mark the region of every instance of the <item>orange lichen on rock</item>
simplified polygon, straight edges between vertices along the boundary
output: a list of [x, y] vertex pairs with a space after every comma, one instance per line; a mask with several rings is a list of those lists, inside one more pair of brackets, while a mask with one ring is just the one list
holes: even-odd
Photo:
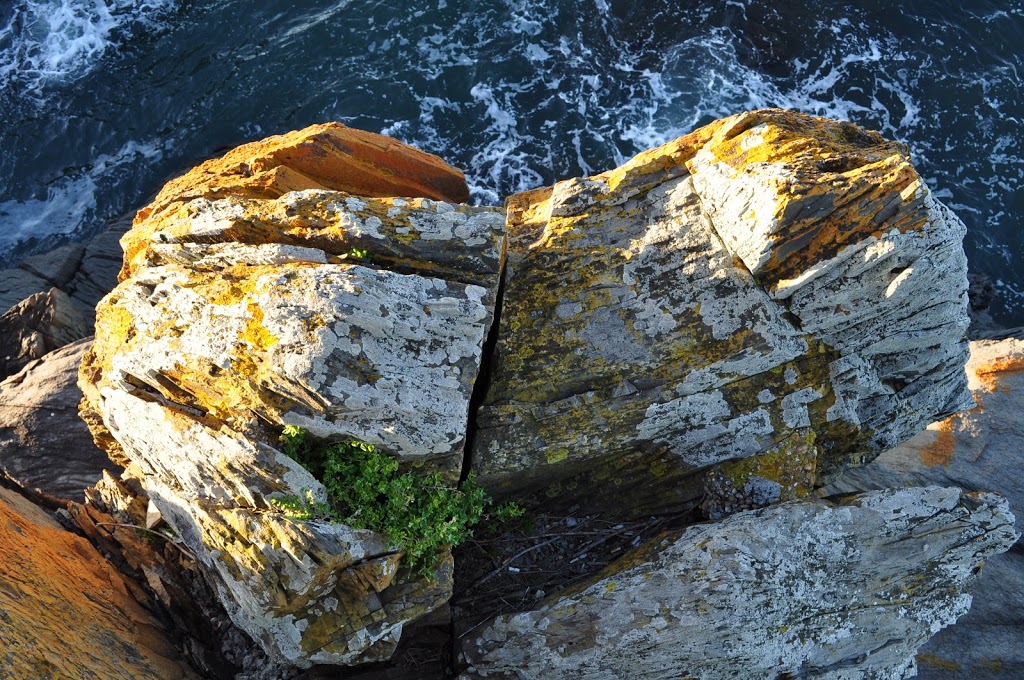
[[954, 429], [954, 421], [958, 419], [959, 415], [954, 415], [938, 423], [936, 430], [936, 439], [932, 443], [921, 448], [920, 455], [921, 462], [927, 467], [934, 467], [940, 465], [947, 466], [954, 460], [957, 444]]
[[980, 381], [985, 391], [990, 392], [996, 391], [1000, 385], [998, 374], [1003, 373], [1013, 373], [1024, 371], [1024, 355], [1017, 354], [999, 357], [982, 365], [973, 367], [973, 371]]
[[[738, 193], [718, 205], [716, 225], [730, 224], [723, 236], [760, 281], [769, 287], [799, 276], [815, 265], [833, 257], [844, 247], [896, 229], [902, 232], [919, 229], [928, 223], [924, 185], [911, 164], [908, 147], [848, 122], [839, 122], [777, 109], [766, 109], [731, 117], [716, 129], [708, 142], [687, 164], [699, 183], [701, 174], [717, 176], [724, 172], [737, 180], [729, 186]], [[742, 193], [757, 185], [771, 186], [775, 200], [768, 204], [751, 201]], [[729, 229], [738, 229], [737, 234], [728, 234]]]
[[14, 493], [0, 488], [0, 638], [0, 678], [82, 678], [89, 677], [130, 680], [140, 678], [170, 680], [195, 677], [183, 664], [160, 624], [132, 598], [120, 574], [84, 539], [67, 532], [35, 506]]
[[[160, 216], [198, 198], [218, 199], [230, 196], [253, 198], [276, 198], [293, 191], [312, 189], [325, 189], [372, 197], [420, 197], [459, 203], [467, 202], [469, 193], [463, 172], [448, 165], [440, 158], [386, 136], [347, 127], [339, 123], [326, 123], [242, 145], [217, 158], [205, 162], [166, 184], [151, 204], [138, 212], [131, 232], [122, 239], [126, 263], [131, 263], [138, 251], [148, 246], [150, 235], [159, 229]], [[121, 281], [129, 275], [126, 264]]]

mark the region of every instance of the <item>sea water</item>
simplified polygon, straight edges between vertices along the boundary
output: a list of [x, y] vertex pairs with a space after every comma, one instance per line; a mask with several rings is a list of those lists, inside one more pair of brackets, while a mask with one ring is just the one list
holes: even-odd
[[719, 117], [763, 106], [779, 106], [856, 122], [908, 143], [929, 186], [969, 225], [966, 247], [972, 268], [996, 281], [995, 319], [1007, 325], [1024, 325], [1024, 166], [1020, 146], [1024, 133], [1024, 2], [742, 0], [673, 2], [666, 0], [450, 0], [387, 2], [383, 0], [0, 0], [0, 267], [68, 240], [83, 240], [103, 229], [108, 220], [142, 206], [164, 181], [201, 160], [242, 142], [328, 120], [387, 134], [432, 152], [466, 171], [474, 203], [497, 204], [510, 193], [613, 167], [629, 157]]

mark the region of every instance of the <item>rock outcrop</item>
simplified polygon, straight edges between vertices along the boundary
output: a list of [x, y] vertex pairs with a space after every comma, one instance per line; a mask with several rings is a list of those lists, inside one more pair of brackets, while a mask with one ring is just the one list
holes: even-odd
[[137, 603], [120, 573], [83, 538], [71, 534], [27, 500], [0, 485], [0, 641], [0, 678], [101, 678], [113, 680], [182, 680], [196, 678], [181, 658], [166, 629]]
[[434, 194], [434, 183], [447, 188], [458, 174], [425, 153], [379, 138], [369, 159], [388, 180], [376, 184], [358, 171], [350, 187], [346, 173], [330, 171], [348, 137], [369, 138], [334, 126], [285, 136], [244, 154], [257, 189], [241, 191], [250, 179], [200, 182], [202, 192], [237, 191], [248, 197], [194, 198], [189, 178], [219, 164], [236, 167], [240, 151], [204, 166], [166, 188], [124, 239], [127, 278], [97, 307], [97, 338], [81, 369], [86, 415], [99, 443], [130, 465], [128, 473], [205, 569], [233, 621], [278, 660], [299, 666], [321, 663], [348, 664], [388, 659], [405, 624], [444, 604], [451, 592], [451, 558], [441, 555], [432, 579], [399, 571], [400, 555], [384, 536], [327, 522], [299, 522], [274, 509], [272, 499], [293, 496], [327, 500], [323, 484], [275, 447], [283, 425], [298, 425], [324, 439], [356, 439], [379, 446], [409, 465], [438, 469], [454, 484], [460, 475], [470, 399], [494, 309], [503, 253], [504, 216], [500, 211], [418, 198], [373, 198], [317, 188], [273, 198], [251, 198], [251, 194], [282, 193], [275, 181], [292, 188], [310, 176], [337, 189], [367, 192], [367, 180], [381, 193]]
[[58, 288], [52, 288], [48, 291], [36, 293], [17, 304], [0, 317], [0, 380], [17, 372], [32, 360], [41, 358], [48, 353], [92, 334], [91, 312], [87, 311]]
[[83, 356], [91, 344], [91, 338], [66, 346], [30, 363], [23, 370], [0, 383], [0, 469], [26, 487], [39, 489], [56, 497], [80, 502], [84, 500], [84, 491], [101, 479], [104, 468], [118, 474], [121, 468], [111, 462], [105, 452], [95, 445], [90, 431], [78, 415], [78, 406], [83, 395], [77, 385], [79, 367]]
[[[98, 444], [127, 468], [118, 480], [108, 474], [71, 512], [85, 532], [141, 580], [179, 623], [208, 616], [219, 636], [244, 631], [276, 669], [386, 661], [408, 625], [443, 606], [452, 594], [452, 554], [442, 550], [429, 577], [402, 568], [402, 553], [382, 535], [337, 523], [296, 519], [280, 509], [282, 499], [328, 500], [325, 485], [283, 452], [279, 437], [285, 426], [299, 426], [321, 440], [371, 443], [408, 469], [437, 473], [452, 486], [472, 469], [489, 488], [550, 510], [572, 505], [609, 518], [702, 509], [720, 522], [674, 530], [609, 566], [605, 575], [530, 612], [502, 616], [468, 636], [469, 674], [548, 677], [545, 664], [567, 677], [691, 672], [703, 678], [762, 668], [766, 677], [805, 670], [898, 678], [911, 667], [913, 649], [968, 606], [964, 588], [979, 560], [1013, 543], [1012, 518], [999, 497], [939, 489], [884, 492], [840, 503], [804, 500], [753, 512], [740, 511], [807, 496], [827, 480], [909, 437], [932, 421], [972, 405], [964, 374], [967, 292], [962, 224], [931, 195], [910, 164], [906, 148], [848, 124], [770, 109], [720, 120], [601, 175], [512, 196], [505, 209], [468, 206], [462, 174], [433, 157], [381, 137], [330, 124], [244, 146], [169, 183], [121, 240], [126, 255], [119, 285], [96, 308], [96, 339], [81, 364], [82, 413]], [[128, 526], [161, 526], [160, 549], [146, 548]], [[210, 652], [211, 665], [243, 654], [241, 641]], [[698, 665], [711, 643], [724, 647], [714, 665]], [[175, 601], [198, 601], [190, 614]]]
[[[1014, 336], [996, 341], [987, 340], [973, 341], [966, 372], [977, 407], [937, 423], [905, 443], [880, 455], [872, 464], [851, 471], [826, 489], [830, 493], [849, 492], [911, 484], [934, 484], [951, 485], [974, 491], [996, 489], [1007, 498], [1011, 509], [1018, 517], [1024, 514], [1024, 478], [1015, 474], [1024, 437], [1024, 341], [1019, 328]], [[926, 680], [987, 678], [1009, 680], [1024, 677], [1024, 552], [1018, 544], [1011, 552], [989, 562], [976, 585], [971, 611], [955, 626], [941, 632], [921, 648], [919, 677]]]
[[653, 541], [624, 558], [601, 577], [533, 611], [503, 616], [467, 637], [462, 646], [469, 667], [463, 678], [524, 678], [610, 680], [629, 677], [773, 680], [780, 677], [903, 678], [913, 675], [915, 650], [939, 629], [954, 622], [971, 604], [965, 590], [983, 559], [1006, 550], [1018, 538], [1005, 499], [993, 494], [962, 494], [959, 490], [934, 487], [869, 493], [838, 501], [795, 502], [738, 514], [715, 524], [696, 525]]
[[[721, 462], [768, 455], [758, 477], [730, 469], [713, 486], [722, 508], [789, 497], [908, 438], [930, 422], [971, 405], [961, 366], [966, 357], [967, 292], [962, 223], [934, 198], [912, 168], [906, 148], [855, 126], [774, 109], [738, 115], [707, 126], [599, 176], [571, 180], [508, 198], [508, 264], [492, 378], [480, 413], [472, 460], [483, 482], [509, 493], [537, 491], [592, 499], [596, 507], [637, 514], [678, 509], [704, 493], [693, 473]], [[797, 476], [764, 473], [780, 467]]]

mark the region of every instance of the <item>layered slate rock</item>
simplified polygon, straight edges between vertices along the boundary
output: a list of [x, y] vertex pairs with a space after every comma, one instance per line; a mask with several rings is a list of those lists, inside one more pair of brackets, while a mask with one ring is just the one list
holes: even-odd
[[[727, 468], [710, 482], [710, 496], [721, 499], [715, 512], [795, 497], [843, 469], [858, 464], [921, 430], [927, 423], [969, 406], [962, 365], [966, 357], [967, 289], [962, 223], [934, 198], [912, 168], [906, 148], [852, 125], [776, 110], [764, 110], [724, 119], [641, 155], [616, 170], [508, 198], [509, 253], [497, 346], [486, 400], [479, 411], [473, 459], [481, 480], [495, 490], [520, 494], [539, 490], [631, 514], [680, 509], [705, 493], [694, 472], [725, 462]], [[765, 456], [757, 465], [737, 468], [726, 462]]]
[[48, 291], [33, 294], [10, 309], [0, 317], [0, 379], [17, 372], [32, 360], [41, 358], [48, 353], [92, 334], [91, 314], [83, 307], [58, 288], [52, 288]]
[[[966, 369], [976, 408], [931, 425], [928, 429], [899, 446], [883, 453], [871, 464], [849, 472], [826, 489], [833, 493], [898, 486], [906, 483], [955, 485], [970, 490], [995, 490], [1006, 497], [1015, 516], [1024, 513], [1024, 477], [1016, 473], [1021, 459], [1021, 442], [1024, 438], [1024, 342], [1019, 328], [1014, 336], [998, 340], [971, 341], [971, 354]], [[955, 626], [942, 631], [921, 648], [919, 677], [927, 680], [985, 678], [1010, 680], [1024, 676], [1024, 554], [1019, 545], [1006, 554], [989, 560], [975, 588], [971, 611]]]
[[906, 678], [914, 673], [914, 652], [928, 637], [966, 613], [971, 597], [964, 591], [983, 559], [1006, 550], [1018, 538], [1005, 499], [995, 494], [966, 494], [957, 489], [930, 487], [868, 493], [838, 501], [795, 502], [738, 514], [716, 523], [692, 526], [651, 541], [589, 583], [530, 612], [503, 615], [465, 638], [466, 678], [614, 679], [623, 677], [720, 679], [824, 676], [836, 678]]
[[[376, 198], [317, 188], [257, 199], [232, 177], [208, 180], [218, 195], [242, 186], [236, 197], [192, 199], [174, 183], [161, 195], [175, 192], [180, 200], [141, 211], [135, 228], [124, 237], [127, 277], [97, 308], [97, 338], [82, 367], [83, 413], [99, 444], [130, 464], [129, 473], [205, 569], [233, 622], [259, 642], [275, 660], [292, 665], [349, 664], [388, 659], [406, 624], [443, 604], [451, 593], [451, 556], [441, 555], [430, 580], [400, 570], [401, 555], [383, 536], [337, 524], [296, 521], [273, 509], [272, 499], [296, 495], [326, 501], [323, 485], [275, 447], [283, 425], [301, 425], [317, 438], [370, 442], [409, 466], [440, 470], [454, 485], [460, 474], [471, 393], [480, 367], [484, 337], [491, 324], [503, 254], [504, 217], [500, 210], [456, 205], [423, 197], [423, 174], [458, 175], [421, 168], [440, 160], [394, 142], [375, 138], [375, 152], [348, 169], [349, 153], [333, 130], [272, 140], [264, 160], [246, 162], [251, 170], [272, 166], [255, 191], [274, 194], [295, 167], [317, 168], [302, 175], [343, 190], [414, 195], [418, 198]], [[360, 164], [372, 164], [388, 181], [359, 172]], [[226, 168], [238, 159], [231, 154], [219, 163]]]
[[59, 498], [82, 502], [86, 488], [96, 483], [101, 477], [104, 469], [120, 471], [95, 444], [88, 428], [78, 416], [78, 405], [82, 397], [77, 381], [80, 362], [92, 341], [87, 339], [66, 346], [30, 363], [20, 372], [0, 382], [0, 468], [25, 487], [36, 488]]
[[134, 600], [126, 580], [86, 540], [67, 531], [38, 508], [7, 489], [0, 487], [0, 641], [0, 678], [86, 678], [180, 680], [198, 677], [189, 670], [171, 641], [168, 631]]

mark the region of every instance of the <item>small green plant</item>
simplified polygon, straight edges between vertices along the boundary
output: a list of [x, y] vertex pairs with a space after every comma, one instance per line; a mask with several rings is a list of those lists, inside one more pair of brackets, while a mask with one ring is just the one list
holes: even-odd
[[[335, 521], [385, 534], [404, 551], [408, 566], [429, 578], [438, 551], [444, 546], [455, 546], [472, 536], [471, 527], [479, 522], [493, 501], [477, 483], [472, 472], [458, 489], [449, 488], [438, 471], [423, 476], [410, 472], [399, 474], [399, 462], [369, 444], [356, 441], [331, 445], [317, 445], [298, 427], [286, 425], [281, 437], [283, 451], [319, 479], [327, 490], [330, 503], [317, 502], [307, 489], [302, 496], [290, 496], [272, 501], [274, 506], [291, 517], [302, 520], [320, 519]], [[489, 515], [499, 521], [509, 521], [524, 514], [524, 510], [513, 502], [493, 507]]]
[[348, 251], [348, 255], [350, 258], [364, 260], [369, 261], [371, 257], [369, 250], [355, 247], [353, 247]]

